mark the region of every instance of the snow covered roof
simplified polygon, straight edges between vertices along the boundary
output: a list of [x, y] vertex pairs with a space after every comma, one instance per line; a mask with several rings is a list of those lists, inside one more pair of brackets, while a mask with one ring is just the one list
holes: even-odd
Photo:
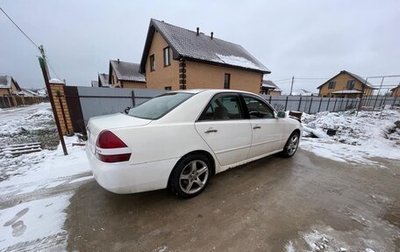
[[370, 88], [375, 89], [376, 89], [372, 84], [368, 82], [364, 79], [358, 75], [355, 74], [345, 70], [340, 71], [338, 74], [331, 78], [327, 81], [320, 85], [317, 89], [321, 88], [322, 86], [328, 83], [335, 78], [341, 74], [347, 74], [354, 78], [360, 82], [363, 84], [361, 85], [365, 85]]
[[64, 82], [56, 78], [53, 78], [49, 80], [49, 83], [56, 84], [66, 84]]
[[37, 93], [31, 90], [27, 89], [22, 89], [18, 94], [18, 95], [22, 95], [26, 97], [35, 97], [40, 96]]
[[142, 73], [139, 72], [140, 65], [135, 63], [126, 62], [118, 60], [110, 60], [110, 69], [108, 81], [107, 83], [111, 83], [111, 69], [114, 69], [115, 72], [118, 80], [128, 81], [145, 82], [146, 82], [145, 77]]
[[91, 86], [94, 87], [99, 87], [99, 82], [95, 80], [92, 80], [91, 82]]
[[99, 74], [98, 75], [98, 81], [99, 87], [106, 87], [110, 86], [109, 81], [109, 75], [105, 73], [101, 73]]
[[273, 89], [275, 91], [281, 91], [281, 90], [273, 81], [269, 80], [263, 80], [262, 83], [262, 87], [269, 88]]
[[362, 92], [363, 91], [355, 90], [340, 90], [338, 91], [332, 92], [332, 94], [361, 94]]
[[395, 90], [400, 88], [400, 83], [398, 86], [391, 89], [389, 90], [391, 91], [395, 91]]
[[14, 84], [17, 90], [21, 90], [21, 89], [18, 84], [11, 76], [7, 75], [0, 75], [0, 88], [5, 89], [10, 89], [12, 85], [13, 84]]
[[242, 46], [200, 33], [179, 27], [160, 21], [153, 19], [151, 19], [140, 66], [141, 73], [145, 73], [145, 66], [153, 37], [155, 31], [158, 31], [170, 46], [173, 52], [173, 58], [175, 59], [184, 58], [209, 63], [245, 69], [266, 73], [270, 73], [270, 70], [266, 67], [246, 50]]
[[310, 96], [315, 95], [312, 92], [304, 89], [299, 89], [297, 90], [292, 92], [292, 95], [297, 96], [295, 95], [304, 96]]

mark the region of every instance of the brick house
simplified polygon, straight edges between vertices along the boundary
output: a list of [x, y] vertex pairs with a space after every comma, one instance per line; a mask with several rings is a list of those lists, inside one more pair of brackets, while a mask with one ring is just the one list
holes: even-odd
[[259, 93], [264, 74], [271, 73], [266, 67], [240, 45], [225, 41], [217, 38], [211, 32], [210, 36], [200, 33], [199, 28], [195, 31], [189, 30], [166, 23], [162, 21], [151, 19], [144, 48], [140, 65], [140, 72], [146, 75], [147, 88], [172, 90], [183, 89], [210, 88], [227, 88], [244, 90]]
[[[108, 82], [112, 87], [121, 88], [146, 88], [146, 79], [143, 74], [139, 72], [139, 64], [121, 61], [119, 60], [110, 60], [109, 69]], [[99, 84], [103, 84], [104, 81], [99, 78]]]
[[339, 73], [318, 87], [319, 91], [319, 96], [328, 97], [354, 98], [361, 97], [361, 93], [365, 96], [372, 96], [374, 88], [371, 84], [361, 77], [357, 75], [344, 70]]
[[6, 75], [0, 75], [0, 96], [8, 96], [17, 95], [20, 91], [21, 93], [21, 89], [17, 82], [16, 82], [12, 76]]
[[400, 97], [400, 83], [397, 87], [393, 88], [389, 91], [391, 91], [391, 96], [394, 97]]
[[274, 96], [280, 96], [282, 91], [273, 81], [269, 80], [263, 80], [262, 82], [261, 89], [261, 93], [264, 94]]

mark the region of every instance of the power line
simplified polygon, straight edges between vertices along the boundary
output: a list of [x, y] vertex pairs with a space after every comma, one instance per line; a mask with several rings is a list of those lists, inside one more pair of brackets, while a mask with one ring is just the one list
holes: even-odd
[[49, 61], [48, 57], [45, 58], [47, 58], [47, 62], [46, 60], [47, 64], [52, 72], [57, 78], [57, 79], [61, 80], [61, 79], [54, 70], [52, 66]]
[[[3, 12], [3, 13], [15, 26], [33, 45], [40, 50], [40, 47], [24, 32], [4, 10], [0, 7], [1, 12]], [[56, 72], [55, 72], [48, 59], [48, 57], [46, 57], [47, 59], [47, 63], [50, 69], [55, 76], [59, 79], [60, 79]]]
[[4, 14], [16, 27], [33, 45], [37, 48], [39, 48], [39, 46], [24, 32], [13, 20], [0, 6], [0, 9]]
[[288, 81], [292, 80], [290, 79], [292, 78], [285, 78], [287, 79], [283, 79], [274, 81], [275, 82]]

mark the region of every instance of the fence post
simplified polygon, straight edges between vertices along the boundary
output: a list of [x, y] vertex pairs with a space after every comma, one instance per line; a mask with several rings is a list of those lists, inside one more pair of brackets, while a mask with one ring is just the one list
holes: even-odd
[[337, 100], [337, 98], [335, 98], [334, 109], [333, 107], [333, 112], [335, 112]]
[[310, 103], [309, 108], [309, 112], [307, 113], [311, 114], [311, 109], [313, 100], [313, 96], [311, 95]]
[[290, 96], [286, 96], [285, 107], [284, 111], [286, 111], [287, 110], [288, 98]]
[[340, 104], [339, 111], [343, 109], [342, 108], [344, 98], [340, 98], [341, 100]]
[[346, 111], [348, 107], [348, 104], [349, 98], [346, 98], [346, 102], [345, 109]]
[[318, 109], [318, 111], [316, 112], [320, 112], [321, 105], [322, 103], [323, 97], [320, 97], [320, 101]]
[[299, 105], [298, 106], [298, 110], [296, 111], [300, 111], [301, 106], [302, 96], [300, 96]]
[[377, 96], [375, 100], [373, 110], [375, 110], [375, 108], [377, 101], [379, 97], [380, 91], [382, 87], [385, 77], [382, 77], [381, 83], [379, 88], [378, 91]]
[[134, 90], [131, 91], [132, 101], [132, 107], [135, 107], [135, 95]]
[[326, 111], [330, 112], [329, 111], [329, 107], [330, 101], [331, 98], [329, 97], [327, 104]]
[[272, 98], [271, 94], [269, 97], [269, 102], [271, 105]]

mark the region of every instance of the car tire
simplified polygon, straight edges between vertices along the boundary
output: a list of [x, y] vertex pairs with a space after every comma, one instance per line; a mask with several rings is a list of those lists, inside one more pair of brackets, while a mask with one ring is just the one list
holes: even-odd
[[169, 187], [172, 192], [178, 196], [182, 198], [191, 198], [196, 196], [200, 194], [206, 187], [209, 181], [210, 177], [212, 173], [211, 164], [210, 160], [204, 155], [200, 154], [189, 154], [181, 159], [176, 165], [173, 170], [170, 176], [169, 183]]
[[288, 158], [292, 157], [296, 152], [297, 151], [300, 140], [300, 136], [298, 132], [293, 132], [288, 139], [282, 152], [282, 156]]

